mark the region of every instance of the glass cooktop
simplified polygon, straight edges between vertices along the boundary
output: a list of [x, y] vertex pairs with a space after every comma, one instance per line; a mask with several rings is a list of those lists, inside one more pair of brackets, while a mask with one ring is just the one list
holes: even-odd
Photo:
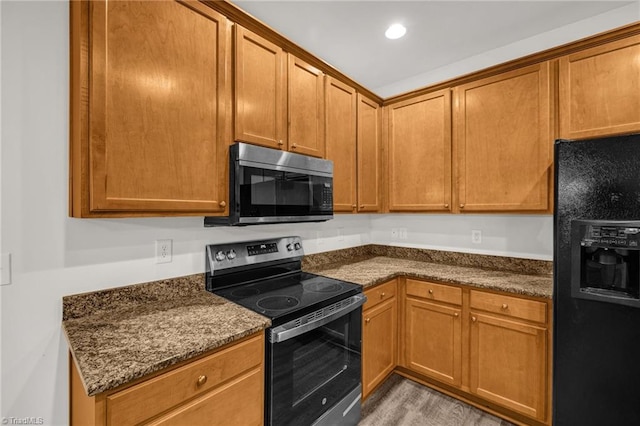
[[262, 280], [255, 282], [222, 289], [216, 289], [214, 293], [236, 303], [270, 318], [273, 322], [278, 318], [278, 323], [290, 320], [294, 317], [306, 314], [354, 294], [361, 293], [363, 289], [360, 285], [304, 272], [297, 272], [286, 276]]

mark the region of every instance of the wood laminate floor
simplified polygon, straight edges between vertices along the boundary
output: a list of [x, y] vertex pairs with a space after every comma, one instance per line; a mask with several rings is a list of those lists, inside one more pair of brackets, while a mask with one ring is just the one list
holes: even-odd
[[362, 407], [362, 419], [358, 426], [513, 426], [512, 424], [455, 399], [395, 374], [388, 378], [365, 402]]

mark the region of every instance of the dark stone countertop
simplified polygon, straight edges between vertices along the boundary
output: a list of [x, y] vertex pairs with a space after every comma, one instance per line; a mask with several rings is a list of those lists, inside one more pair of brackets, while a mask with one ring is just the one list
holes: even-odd
[[[68, 342], [88, 395], [93, 396], [184, 361], [265, 329], [271, 325], [269, 319], [206, 291], [204, 287], [204, 274], [188, 276], [63, 297], [63, 326]], [[552, 298], [551, 262], [387, 246], [370, 245], [307, 256], [303, 263], [303, 270], [359, 284], [366, 288], [399, 276], [406, 276], [446, 283], [453, 283], [543, 298]]]
[[63, 328], [88, 396], [93, 396], [212, 350], [231, 342], [260, 331], [270, 326], [270, 320], [204, 290], [204, 276], [200, 274], [191, 276], [65, 297], [63, 301]]
[[524, 274], [511, 271], [486, 269], [475, 267], [448, 265], [417, 260], [379, 256], [368, 258], [362, 258], [354, 262], [343, 262], [306, 267], [306, 271], [359, 284], [366, 288], [389, 280], [397, 276], [405, 276], [445, 283], [462, 284], [467, 286], [500, 291], [523, 295], [551, 299], [553, 292], [553, 282], [551, 274]]

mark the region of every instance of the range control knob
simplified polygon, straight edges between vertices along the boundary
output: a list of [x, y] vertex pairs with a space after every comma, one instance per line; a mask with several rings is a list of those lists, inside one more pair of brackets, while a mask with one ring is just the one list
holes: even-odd
[[286, 245], [286, 249], [289, 251], [292, 251], [293, 249], [293, 245], [290, 243]]
[[300, 250], [301, 248], [301, 244], [297, 242], [294, 245], [295, 250]]
[[215, 259], [218, 261], [222, 261], [225, 260], [226, 256], [224, 252], [222, 251], [217, 251], [215, 255]]
[[235, 258], [236, 258], [236, 253], [233, 249], [228, 251], [227, 251], [226, 255], [227, 259], [232, 260]]

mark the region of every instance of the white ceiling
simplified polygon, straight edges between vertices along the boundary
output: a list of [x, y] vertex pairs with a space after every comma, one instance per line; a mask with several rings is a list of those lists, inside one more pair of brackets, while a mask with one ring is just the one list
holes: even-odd
[[[371, 90], [377, 89], [467, 58], [600, 14], [635, 3], [639, 4], [637, 16], [629, 21], [640, 20], [640, 2], [636, 1], [393, 1], [336, 1], [318, 0], [296, 1], [243, 0], [233, 2], [247, 12]], [[389, 25], [398, 21], [408, 27], [406, 36], [397, 40], [387, 40], [383, 33]]]

